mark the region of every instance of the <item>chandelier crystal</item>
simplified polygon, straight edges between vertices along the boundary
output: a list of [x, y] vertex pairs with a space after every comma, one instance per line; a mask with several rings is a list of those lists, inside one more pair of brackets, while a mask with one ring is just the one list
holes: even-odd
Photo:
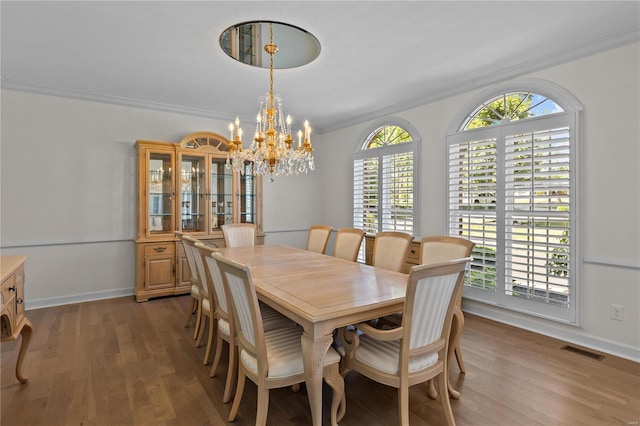
[[270, 24], [270, 42], [263, 47], [270, 57], [270, 81], [269, 92], [264, 96], [259, 98], [260, 104], [254, 137], [249, 147], [244, 149], [242, 145], [242, 131], [238, 117], [229, 125], [230, 137], [229, 153], [227, 157], [226, 168], [245, 174], [245, 162], [253, 162], [253, 174], [262, 176], [269, 175], [273, 181], [273, 176], [285, 175], [286, 176], [306, 173], [315, 169], [315, 163], [312, 153], [313, 149], [310, 140], [311, 128], [305, 119], [303, 130], [298, 131], [297, 150], [291, 135], [291, 125], [292, 121], [290, 116], [284, 117], [281, 97], [273, 93], [273, 55], [278, 51], [278, 47], [273, 43], [273, 28]]

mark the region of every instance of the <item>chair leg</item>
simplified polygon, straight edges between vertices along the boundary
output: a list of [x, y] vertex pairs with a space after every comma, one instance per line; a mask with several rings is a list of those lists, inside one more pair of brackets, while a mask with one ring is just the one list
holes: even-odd
[[[454, 309], [450, 334], [448, 348], [448, 360], [447, 364], [450, 365], [454, 354], [456, 355], [456, 359], [462, 373], [465, 373], [464, 365], [462, 358], [460, 344], [460, 338], [464, 325], [464, 315], [460, 308], [456, 306]], [[448, 387], [448, 391], [451, 398], [459, 400], [460, 394], [449, 382]]]
[[455, 307], [451, 327], [448, 352], [451, 358], [455, 352], [456, 359], [461, 372], [466, 373], [462, 357], [460, 343], [460, 337], [462, 333], [464, 326], [464, 316], [462, 311], [457, 307]]
[[215, 338], [215, 334], [217, 327], [216, 321], [211, 318], [209, 321], [209, 325], [208, 336], [207, 344], [204, 356], [203, 365], [207, 365], [211, 357], [211, 351], [213, 343]]
[[455, 426], [455, 423], [449, 397], [448, 396], [449, 393], [448, 388], [448, 375], [445, 369], [438, 378], [440, 397], [441, 402], [444, 416], [449, 426]]
[[237, 349], [237, 345], [229, 343], [229, 361], [227, 375], [223, 397], [223, 403], [227, 403], [230, 401], [231, 397], [232, 390], [235, 383], [236, 371], [237, 369], [236, 364], [238, 360]]
[[433, 379], [430, 379], [428, 382], [428, 394], [431, 399], [437, 399], [438, 393], [435, 386]]
[[398, 388], [398, 407], [400, 419], [400, 424], [403, 426], [409, 426], [409, 393], [408, 384], [401, 382]]
[[239, 368], [238, 379], [238, 384], [232, 407], [228, 419], [230, 422], [234, 421], [243, 395], [244, 388], [246, 377], [243, 370]]
[[199, 332], [201, 324], [202, 316], [202, 307], [201, 300], [197, 300], [197, 308], [196, 319], [193, 338], [194, 340], [197, 339]]
[[346, 412], [346, 400], [344, 388], [344, 380], [340, 373], [338, 365], [333, 365], [327, 368], [331, 368], [329, 375], [325, 379], [326, 383], [331, 387], [333, 392], [331, 410], [331, 424], [334, 426], [343, 418]]
[[269, 400], [269, 389], [258, 387], [257, 394], [257, 405], [256, 426], [265, 426], [267, 417]]
[[196, 347], [201, 347], [204, 334], [204, 333], [207, 323], [208, 316], [203, 314], [201, 317], [199, 329], [197, 338], [196, 343]]
[[196, 312], [197, 306], [197, 299], [193, 297], [191, 297], [191, 299], [187, 313], [186, 319], [185, 328], [189, 327], [191, 320], [193, 316]]
[[216, 341], [216, 348], [212, 365], [210, 373], [210, 377], [214, 377], [216, 372], [217, 367], [221, 356], [223, 342], [224, 342], [219, 331], [218, 330]]

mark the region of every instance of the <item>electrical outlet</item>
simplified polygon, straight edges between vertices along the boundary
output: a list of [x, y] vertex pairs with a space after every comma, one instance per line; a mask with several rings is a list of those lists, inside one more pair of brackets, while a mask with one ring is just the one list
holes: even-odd
[[623, 306], [614, 304], [611, 304], [610, 309], [610, 318], [615, 320], [622, 321], [623, 319]]

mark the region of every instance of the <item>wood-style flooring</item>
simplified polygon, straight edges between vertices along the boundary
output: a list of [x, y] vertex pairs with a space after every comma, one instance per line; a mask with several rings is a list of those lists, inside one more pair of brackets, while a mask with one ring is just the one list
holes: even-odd
[[[228, 350], [225, 346], [218, 375], [209, 378], [210, 365], [203, 366], [204, 345], [196, 349], [192, 327], [184, 328], [188, 296], [155, 299], [141, 304], [130, 297], [27, 311], [35, 329], [25, 363], [25, 373], [30, 379], [24, 386], [17, 382], [14, 369], [20, 342], [3, 343], [1, 349], [1, 425], [181, 425], [224, 425], [231, 405], [222, 403]], [[584, 355], [561, 349], [566, 343], [471, 315], [466, 315], [466, 324], [461, 340], [467, 373], [461, 375], [456, 364], [451, 366], [452, 382], [462, 394], [460, 400], [451, 400], [457, 425], [637, 425], [640, 418], [640, 364], [608, 355], [599, 361]], [[347, 411], [341, 425], [396, 425], [398, 421], [396, 390], [379, 384], [352, 372], [346, 377]], [[288, 388], [271, 391], [268, 425], [310, 425], [310, 412], [304, 385], [297, 393]], [[410, 389], [411, 425], [444, 425], [440, 402], [429, 399], [426, 383]], [[251, 425], [255, 423], [256, 401], [255, 385], [248, 381], [235, 425]], [[324, 418], [327, 425], [331, 390], [324, 385]]]

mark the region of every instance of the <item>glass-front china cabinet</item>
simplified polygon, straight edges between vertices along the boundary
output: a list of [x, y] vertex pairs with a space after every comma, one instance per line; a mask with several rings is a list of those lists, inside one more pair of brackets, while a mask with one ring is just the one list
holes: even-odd
[[181, 233], [186, 233], [206, 243], [224, 247], [224, 239], [220, 227], [226, 223], [255, 223], [258, 231], [258, 244], [263, 243], [262, 224], [262, 204], [261, 200], [262, 178], [252, 175], [252, 164], [245, 164], [245, 174], [235, 173], [227, 166], [228, 140], [219, 134], [208, 132], [198, 132], [187, 135], [179, 143], [173, 143], [138, 140], [136, 144], [138, 159], [138, 231], [136, 241], [136, 274], [135, 295], [137, 301], [145, 301], [152, 297], [188, 293], [190, 289], [190, 272], [179, 237]]

